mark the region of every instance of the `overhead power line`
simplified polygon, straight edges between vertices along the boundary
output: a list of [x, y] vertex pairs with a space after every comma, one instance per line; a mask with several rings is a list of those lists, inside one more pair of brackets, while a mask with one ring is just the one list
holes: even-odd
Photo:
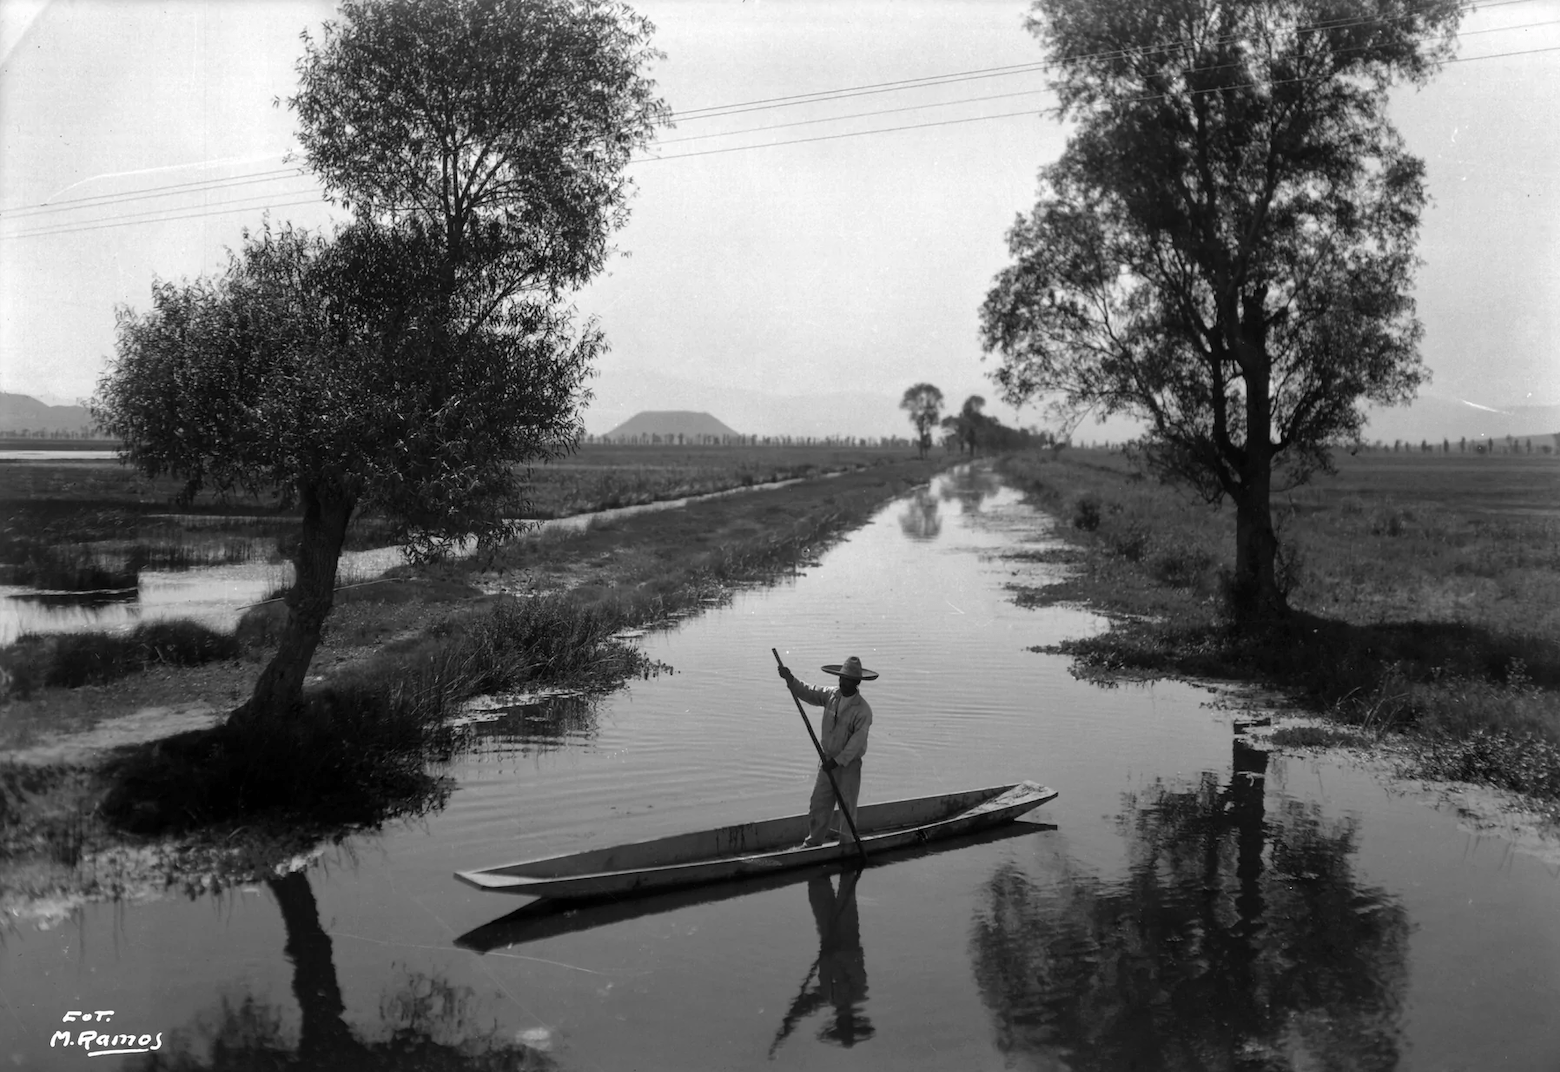
[[[1023, 110], [945, 120], [903, 125], [749, 145], [735, 146], [662, 156], [641, 158], [634, 163], [661, 162], [698, 157], [868, 136], [878, 134], [978, 122], [1037, 114], [1033, 108]], [[1447, 63], [1459, 63], [1560, 51], [1560, 45], [1533, 49], [1503, 52], [1480, 56], [1452, 58]], [[1285, 79], [1263, 83], [1251, 82], [1192, 91], [1192, 95], [1220, 92], [1232, 88], [1247, 88], [1262, 85], [1279, 85], [1302, 81], [1304, 79]], [[1131, 103], [1167, 98], [1171, 94], [1154, 94], [1130, 98]]]
[[214, 207], [210, 206], [198, 211], [150, 218], [117, 218], [111, 221], [102, 221], [34, 230], [3, 236], [7, 239], [13, 239], [70, 234], [86, 231], [109, 229], [126, 226], [143, 225], [215, 216], [238, 211], [292, 207], [311, 204], [324, 205], [329, 204], [318, 195], [291, 201], [276, 202], [264, 200], [257, 204], [246, 204], [233, 202]]
[[[307, 176], [297, 167], [287, 167], [253, 174], [172, 184], [131, 192], [96, 195], [0, 212], [0, 221], [31, 220], [48, 213], [110, 207], [129, 202], [207, 192]], [[846, 99], [854, 96], [946, 85], [978, 78], [1046, 69], [1050, 62], [958, 72], [691, 110], [678, 115], [709, 118], [801, 104]], [[53, 223], [2, 237], [19, 239], [151, 223], [207, 217], [259, 207], [280, 208], [320, 202], [318, 197], [280, 202], [267, 202], [272, 194], [184, 212], [179, 205], [97, 220]], [[978, 122], [1035, 114], [1034, 108], [993, 114], [906, 124], [795, 139], [639, 158], [635, 163], [676, 160]], [[808, 119], [668, 140], [659, 144], [672, 144], [786, 128], [982, 102], [1046, 92], [1040, 88]], [[1557, 51], [1558, 46], [1449, 59], [1449, 64]], [[1461, 36], [1514, 31], [1555, 24], [1560, 20], [1547, 21], [1464, 32]], [[1305, 30], [1336, 28], [1372, 21], [1363, 19], [1314, 25]], [[1153, 47], [1175, 47], [1169, 43], [1163, 46], [1144, 46], [1137, 49], [1096, 53], [1084, 58], [1100, 58]], [[1479, 8], [1505, 7], [1536, 0], [1498, 0]], [[1147, 100], [1165, 96], [1133, 98]]]
[[[657, 145], [677, 144], [787, 128], [936, 108], [942, 108], [1047, 93], [1048, 89], [1043, 88], [971, 97], [961, 97], [943, 101], [834, 115], [690, 136], [682, 138], [658, 139]], [[1519, 30], [1560, 24], [1560, 19], [1469, 32], [1473, 34]], [[1204, 67], [1200, 71], [1214, 70], [1234, 65], [1220, 65], [1220, 67]], [[1003, 116], [1028, 113], [1003, 113]], [[978, 116], [969, 121], [978, 121]]]
[[[1044, 71], [1056, 66], [1055, 61], [1035, 61], [1030, 63], [984, 68], [875, 83], [682, 110], [671, 114], [674, 121], [694, 121], [753, 111], [817, 103], [859, 96], [952, 84], [965, 81]], [[1093, 59], [1106, 59], [1134, 53], [1145, 54], [1180, 47], [1181, 42], [1167, 42], [1084, 54], [1069, 58], [1069, 62]], [[1312, 24], [1299, 28], [1299, 32], [1315, 32], [1369, 24], [1379, 20], [1363, 17]], [[1482, 10], [1535, 2], [1540, 0], [1497, 0], [1491, 3], [1465, 5], [1463, 11]], [[1227, 37], [1215, 40], [1228, 42], [1234, 38]], [[1385, 21], [1402, 21], [1405, 16]], [[1468, 33], [1492, 32], [1487, 30]]]
[[302, 177], [305, 173], [299, 168], [283, 168], [253, 174], [187, 182], [147, 188], [140, 191], [131, 191], [82, 197], [0, 211], [0, 219], [14, 219], [60, 211], [78, 211], [103, 205], [175, 195], [182, 192], [198, 192], [271, 181], [287, 177]]
[[[929, 88], [994, 77], [1044, 71], [1055, 65], [1051, 60], [953, 72], [769, 98], [689, 109], [672, 114], [675, 120], [691, 121], [806, 104], [823, 103], [866, 95]], [[300, 173], [300, 168], [280, 168], [253, 174], [164, 185], [131, 192], [97, 195], [0, 210], [0, 221], [174, 195], [181, 191], [213, 190], [268, 181]], [[1145, 54], [1179, 46], [1178, 41], [1156, 44], [1086, 54], [1074, 59], [1099, 59], [1135, 53]], [[1362, 17], [1311, 24], [1300, 29], [1302, 33], [1364, 25], [1376, 20]], [[871, 111], [747, 129], [759, 130], [873, 115]], [[1466, 6], [1465, 10], [1484, 10], [1535, 2], [1539, 0], [1495, 0], [1489, 3]], [[1549, 23], [1535, 23], [1512, 27], [1497, 27], [1465, 32], [1459, 36], [1522, 29]], [[1013, 94], [994, 94], [962, 100], [969, 103], [1043, 91], [1024, 90]], [[737, 132], [663, 140], [662, 145], [716, 136], [728, 136]], [[914, 106], [879, 110], [884, 114], [914, 110]], [[956, 102], [937, 102], [921, 107], [944, 107]]]

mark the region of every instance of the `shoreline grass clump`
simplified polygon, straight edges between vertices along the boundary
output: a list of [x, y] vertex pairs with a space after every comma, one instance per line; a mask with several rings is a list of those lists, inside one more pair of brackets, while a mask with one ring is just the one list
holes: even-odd
[[1146, 480], [1119, 452], [1069, 451], [1009, 456], [1000, 466], [1036, 503], [1064, 520], [1054, 531], [1084, 554], [1059, 584], [1013, 589], [1018, 603], [1087, 602], [1113, 618], [1109, 632], [1044, 649], [1070, 655], [1081, 676], [1170, 675], [1260, 682], [1286, 689], [1302, 703], [1368, 735], [1400, 734], [1424, 757], [1424, 771], [1463, 769], [1507, 788], [1497, 767], [1520, 770], [1521, 791], [1560, 801], [1560, 644], [1560, 518], [1537, 508], [1560, 469], [1548, 459], [1375, 456], [1340, 459], [1340, 472], [1274, 500], [1281, 537], [1280, 580], [1293, 608], [1287, 619], [1240, 623], [1229, 614], [1227, 587], [1233, 551], [1233, 517], [1181, 491]]
[[349, 829], [372, 827], [396, 817], [424, 814], [442, 805], [452, 788], [447, 779], [428, 771], [429, 764], [451, 756], [456, 738], [448, 725], [458, 690], [458, 668], [435, 663], [388, 680], [357, 679], [313, 691], [289, 717], [257, 726], [235, 720], [135, 747], [109, 761], [100, 772], [106, 790], [100, 810], [111, 827], [134, 834], [167, 834], [239, 823], [263, 826], [304, 825]]
[[506, 598], [486, 608], [453, 615], [425, 634], [390, 646], [307, 693], [290, 717], [256, 723], [235, 718], [209, 730], [180, 735], [137, 748], [107, 765], [103, 814], [114, 827], [137, 834], [179, 832], [231, 823], [305, 823], [360, 829], [441, 807], [452, 786], [427, 767], [453, 758], [463, 738], [452, 722], [475, 695], [567, 682], [588, 691], [604, 691], [652, 668], [651, 662], [631, 644], [612, 638], [622, 619], [603, 606], [580, 607], [561, 595], [529, 599]]
[[0, 651], [0, 695], [24, 699], [43, 687], [78, 688], [82, 686], [106, 684], [157, 665], [192, 666], [239, 657], [242, 648], [236, 637], [190, 620], [172, 619], [139, 624], [126, 634], [97, 631], [46, 635], [24, 635]]

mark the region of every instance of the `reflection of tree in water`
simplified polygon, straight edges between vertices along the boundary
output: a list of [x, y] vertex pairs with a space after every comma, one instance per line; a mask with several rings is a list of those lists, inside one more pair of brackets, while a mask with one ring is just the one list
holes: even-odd
[[943, 474], [936, 484], [941, 499], [958, 501], [966, 514], [978, 512], [985, 497], [998, 491], [1001, 486], [1000, 480], [994, 472], [986, 468], [968, 465], [957, 467]]
[[828, 1006], [834, 1013], [818, 1032], [819, 1041], [832, 1042], [847, 1048], [871, 1038], [876, 1031], [862, 1010], [867, 996], [867, 980], [857, 907], [856, 884], [861, 871], [854, 870], [841, 875], [837, 893], [827, 873], [815, 876], [808, 882], [808, 894], [819, 938], [819, 953], [770, 1048], [771, 1058], [802, 1019]]
[[551, 751], [579, 738], [594, 736], [598, 728], [598, 697], [579, 694], [560, 694], [501, 708], [489, 713], [489, 717], [469, 725], [469, 745], [479, 749], [490, 746], [510, 747], [518, 745], [529, 751]]
[[1237, 745], [1236, 772], [1227, 787], [1207, 773], [1193, 789], [1173, 790], [1158, 786], [1140, 798], [1128, 798], [1120, 826], [1130, 845], [1129, 875], [1119, 884], [1073, 873], [1044, 888], [1015, 868], [1003, 868], [988, 882], [972, 940], [977, 979], [996, 1020], [1000, 1047], [1072, 1069], [1391, 1069], [1399, 1062], [1398, 1020], [1406, 981], [1407, 913], [1392, 897], [1356, 881], [1349, 859], [1358, 846], [1355, 821], [1325, 819], [1317, 807], [1286, 800], [1277, 816], [1264, 816], [1263, 783], [1266, 755]]
[[917, 490], [908, 502], [899, 520], [902, 531], [912, 540], [923, 541], [935, 540], [941, 532], [940, 500], [928, 490], [923, 488]]
[[199, 1070], [337, 1070], [382, 1069], [538, 1072], [557, 1068], [548, 1054], [524, 1045], [498, 1041], [494, 1028], [478, 1024], [474, 992], [419, 973], [410, 973], [400, 988], [386, 994], [380, 1002], [381, 1026], [389, 1030], [383, 1037], [365, 1041], [343, 1019], [345, 1007], [333, 960], [331, 939], [319, 922], [318, 908], [306, 876], [295, 873], [266, 882], [279, 904], [287, 934], [285, 954], [293, 966], [293, 991], [301, 1012], [301, 1026], [296, 1045], [288, 1044], [279, 1010], [248, 995], [236, 1003], [223, 998], [216, 1009], [197, 1017], [191, 1028], [173, 1032], [167, 1049], [132, 1060], [127, 1067], [145, 1071], [192, 1072]]

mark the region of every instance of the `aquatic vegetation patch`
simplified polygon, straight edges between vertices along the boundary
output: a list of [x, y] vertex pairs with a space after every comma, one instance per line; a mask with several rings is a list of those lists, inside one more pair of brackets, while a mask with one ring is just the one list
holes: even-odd
[[1359, 732], [1350, 729], [1311, 725], [1281, 727], [1267, 736], [1270, 743], [1278, 747], [1305, 748], [1332, 748], [1358, 746], [1369, 742], [1369, 738], [1363, 737]]
[[1551, 818], [1560, 817], [1560, 747], [1554, 740], [1532, 734], [1516, 734], [1508, 731], [1480, 729], [1460, 738], [1439, 734], [1424, 739], [1408, 769], [1411, 776], [1484, 784], [1515, 791], [1548, 803]]
[[157, 665], [190, 666], [239, 657], [241, 646], [235, 637], [193, 621], [174, 619], [139, 624], [128, 633], [84, 632], [44, 636], [24, 635], [0, 651], [0, 696], [26, 698], [42, 687], [74, 688], [92, 684], [104, 684]]

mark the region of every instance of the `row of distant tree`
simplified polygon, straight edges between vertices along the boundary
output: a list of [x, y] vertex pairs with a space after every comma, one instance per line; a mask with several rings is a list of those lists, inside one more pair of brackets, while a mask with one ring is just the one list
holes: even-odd
[[985, 399], [977, 394], [969, 396], [957, 412], [943, 416], [944, 395], [935, 385], [923, 382], [907, 388], [899, 406], [906, 410], [915, 432], [915, 441], [922, 458], [931, 447], [934, 431], [941, 431], [941, 443], [948, 449], [957, 449], [961, 454], [967, 451], [973, 456], [983, 451], [1018, 449], [1027, 446], [1053, 446], [1058, 442], [1055, 436], [1045, 431], [1011, 428], [1002, 424], [1000, 420], [983, 412]]
[[775, 446], [874, 447], [890, 448], [911, 446], [911, 440], [902, 437], [844, 436], [766, 436], [741, 434], [723, 435], [672, 433], [641, 433], [630, 435], [583, 435], [580, 442], [587, 444], [697, 446]]
[[[1467, 453], [1470, 449], [1475, 453], [1533, 454], [1536, 450], [1532, 436], [1524, 439], [1509, 435], [1502, 440], [1470, 440], [1463, 436], [1457, 441], [1456, 450], [1460, 453]], [[1433, 453], [1438, 450], [1446, 455], [1453, 451], [1453, 443], [1448, 439], [1443, 439], [1439, 446], [1423, 439], [1417, 448], [1410, 441], [1394, 440], [1389, 449], [1383, 440], [1359, 448], [1379, 451], [1410, 452], [1417, 450], [1423, 453]], [[1539, 443], [1538, 452], [1547, 455], [1553, 453], [1560, 444], [1560, 433], [1554, 433], [1554, 445]]]

